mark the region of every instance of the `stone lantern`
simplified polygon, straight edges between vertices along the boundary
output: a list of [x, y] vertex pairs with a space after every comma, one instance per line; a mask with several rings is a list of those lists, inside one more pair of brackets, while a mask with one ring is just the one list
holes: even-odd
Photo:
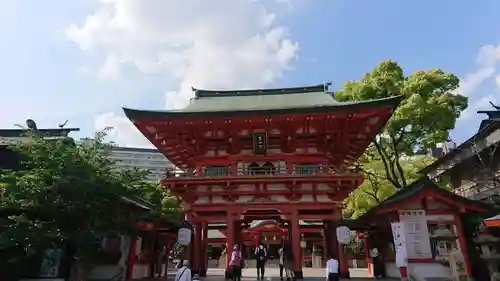
[[500, 280], [500, 274], [497, 269], [500, 259], [500, 253], [497, 253], [496, 246], [500, 238], [495, 237], [489, 233], [486, 225], [482, 224], [481, 223], [478, 234], [473, 240], [477, 246], [479, 246], [481, 250], [480, 258], [486, 262], [489, 272], [490, 272], [491, 280]]

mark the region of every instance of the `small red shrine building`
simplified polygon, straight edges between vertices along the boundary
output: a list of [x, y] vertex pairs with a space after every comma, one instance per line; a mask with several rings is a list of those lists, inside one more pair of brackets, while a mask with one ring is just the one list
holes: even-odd
[[[492, 211], [492, 206], [481, 201], [471, 200], [455, 194], [439, 186], [427, 177], [423, 177], [406, 187], [400, 190], [354, 221], [345, 222], [351, 229], [363, 234], [367, 263], [372, 264], [369, 252], [374, 247], [378, 249], [384, 262], [387, 276], [399, 278], [401, 273], [395, 263], [395, 251], [391, 223], [402, 221], [405, 225], [405, 239], [408, 262], [411, 275], [416, 275], [423, 280], [427, 278], [448, 278], [453, 275], [453, 268], [446, 263], [447, 255], [454, 251], [458, 251], [461, 255], [465, 264], [464, 273], [469, 277], [473, 275], [471, 263], [469, 257], [471, 251], [476, 251], [475, 246], [470, 246], [472, 237], [477, 225], [463, 225], [467, 215], [482, 214]], [[440, 227], [449, 230], [450, 237], [440, 237], [438, 232], [443, 233], [443, 231], [435, 231]]]
[[[193, 255], [193, 269], [202, 275], [206, 273], [207, 232], [211, 224], [223, 223], [226, 236], [226, 255], [230, 257], [234, 244], [243, 244], [241, 233], [253, 220], [273, 220], [287, 227], [293, 253], [301, 253], [301, 236], [299, 221], [310, 220], [321, 223], [324, 236], [325, 253], [338, 253], [342, 265], [342, 273], [347, 275], [347, 265], [342, 256], [344, 252], [336, 241], [333, 223], [341, 219], [342, 201], [363, 182], [363, 176], [360, 172], [347, 169], [349, 165], [361, 155], [401, 101], [400, 96], [370, 101], [350, 102], [338, 102], [324, 84], [315, 86], [275, 89], [218, 91], [193, 89], [194, 96], [185, 108], [178, 110], [156, 111], [124, 109], [126, 115], [145, 137], [163, 153], [182, 172], [169, 175], [162, 183], [181, 198], [186, 218], [194, 226]], [[294, 270], [297, 277], [303, 276], [300, 255], [294, 255]]]

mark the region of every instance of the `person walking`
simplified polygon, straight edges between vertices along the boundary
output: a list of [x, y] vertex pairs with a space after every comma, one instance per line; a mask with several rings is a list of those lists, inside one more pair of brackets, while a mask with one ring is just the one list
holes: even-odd
[[263, 279], [264, 277], [265, 270], [265, 266], [267, 259], [267, 251], [263, 244], [261, 242], [255, 250], [256, 262], [257, 275], [257, 279]]
[[371, 248], [370, 255], [372, 260], [373, 268], [373, 274], [376, 279], [380, 279], [384, 277], [385, 272], [384, 271], [384, 265], [381, 259], [380, 254], [377, 248], [376, 247], [372, 249]]
[[287, 281], [288, 280], [295, 280], [294, 265], [293, 266], [294, 260], [294, 254], [292, 250], [291, 246], [288, 240], [284, 242], [283, 249], [283, 254], [284, 258], [283, 265], [285, 272]]
[[334, 255], [330, 255], [330, 259], [327, 261], [326, 266], [326, 273], [327, 281], [338, 281], [339, 279], [339, 264], [338, 260], [335, 259]]
[[235, 281], [241, 281], [243, 262], [243, 258], [242, 253], [239, 247], [239, 245], [234, 245], [233, 250], [229, 264], [229, 265], [232, 269], [232, 280]]
[[285, 255], [283, 247], [282, 247], [278, 249], [279, 263], [279, 269], [280, 279], [283, 280], [284, 278], [283, 273], [285, 269], [285, 275], [288, 279], [289, 278], [289, 274], [287, 272], [285, 266], [284, 268]]
[[182, 266], [178, 269], [176, 275], [174, 279], [174, 281], [192, 281], [191, 269], [189, 267], [189, 262], [186, 260], [182, 261], [180, 262], [182, 262]]

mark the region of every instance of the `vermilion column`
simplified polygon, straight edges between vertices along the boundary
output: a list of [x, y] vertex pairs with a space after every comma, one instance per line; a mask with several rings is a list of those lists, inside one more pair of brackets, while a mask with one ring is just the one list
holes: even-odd
[[229, 265], [230, 259], [231, 261], [232, 250], [235, 243], [235, 227], [234, 218], [230, 216], [229, 216], [227, 220], [226, 235], [226, 273], [225, 271], [226, 278], [230, 278], [231, 276]]
[[205, 277], [206, 275], [208, 264], [208, 224], [209, 223], [205, 222], [202, 225], [202, 268], [200, 274], [201, 277]]
[[194, 250], [192, 269], [193, 274], [199, 274], [199, 272], [201, 268], [201, 237], [202, 233], [201, 228], [201, 223], [196, 223], [195, 226], [194, 232], [195, 232], [193, 244]]
[[300, 238], [300, 234], [299, 221], [297, 211], [293, 213], [291, 218], [292, 244], [294, 263], [294, 269], [295, 277], [297, 278], [301, 278], [303, 277], [302, 270], [301, 257]]
[[126, 280], [132, 280], [133, 276], [133, 273], [136, 260], [136, 254], [137, 236], [132, 235], [130, 238], [129, 254], [127, 267], [126, 276]]
[[338, 250], [340, 265], [340, 276], [344, 278], [349, 278], [350, 274], [349, 273], [349, 268], [348, 259], [346, 253], [345, 245], [339, 243], [338, 246]]
[[364, 246], [365, 254], [366, 261], [368, 270], [369, 276], [373, 276], [372, 267], [372, 260], [370, 254], [369, 236], [369, 232], [365, 232], [361, 235], [363, 235]]

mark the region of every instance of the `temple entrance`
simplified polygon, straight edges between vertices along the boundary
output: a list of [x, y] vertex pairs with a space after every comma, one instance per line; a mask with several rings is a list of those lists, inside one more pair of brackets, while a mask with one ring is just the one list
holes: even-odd
[[[168, 171], [162, 184], [181, 199], [186, 218], [194, 227], [191, 255], [193, 271], [203, 276], [207, 270], [207, 250], [211, 239], [207, 231], [216, 230], [223, 235], [216, 242], [224, 248], [219, 266], [227, 268], [234, 244], [244, 246], [246, 252], [261, 239], [265, 239], [269, 252], [273, 254], [284, 236], [293, 254], [293, 270], [297, 278], [303, 277], [304, 258], [307, 247], [314, 248], [314, 256], [324, 260], [329, 253], [336, 255], [341, 262], [341, 276], [349, 275], [343, 249], [336, 241], [334, 224], [341, 219], [343, 200], [364, 181], [361, 172], [347, 169], [361, 155], [388, 119], [401, 100], [397, 97], [373, 101], [346, 103], [335, 101], [327, 85], [277, 89], [214, 91], [193, 89], [194, 97], [186, 108], [173, 111], [150, 111], [125, 109], [125, 114], [133, 123], [179, 170]], [[255, 221], [273, 221], [264, 225], [256, 231]]]

